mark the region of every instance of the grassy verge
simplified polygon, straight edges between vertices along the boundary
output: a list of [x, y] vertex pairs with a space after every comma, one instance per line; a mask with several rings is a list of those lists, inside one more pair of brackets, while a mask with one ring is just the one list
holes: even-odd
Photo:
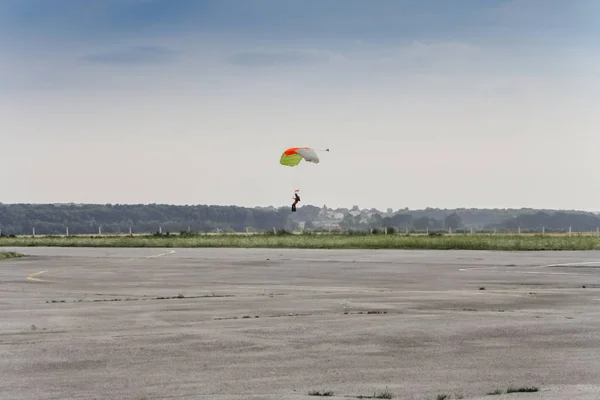
[[216, 248], [220, 247], [235, 248], [295, 248], [318, 249], [430, 249], [445, 250], [449, 249], [466, 250], [497, 250], [520, 251], [547, 250], [600, 250], [600, 239], [592, 236], [569, 236], [471, 235], [415, 236], [393, 235], [362, 235], [332, 234], [318, 235], [314, 234], [288, 235], [261, 234], [257, 235], [186, 235], [182, 237], [176, 235], [118, 236], [87, 237], [83, 236], [55, 237], [32, 237], [0, 238], [0, 246], [16, 246], [97, 247], [161, 247], [186, 248], [205, 247]]
[[4, 252], [0, 251], [0, 260], [12, 258], [22, 257], [24, 255], [14, 252]]

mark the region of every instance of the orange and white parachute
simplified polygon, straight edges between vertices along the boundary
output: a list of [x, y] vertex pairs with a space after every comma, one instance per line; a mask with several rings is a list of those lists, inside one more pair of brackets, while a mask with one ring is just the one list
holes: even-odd
[[[280, 159], [280, 164], [286, 166], [291, 166], [289, 167], [297, 166], [303, 159], [307, 162], [318, 164], [320, 160], [315, 150], [311, 148], [307, 147], [293, 147], [284, 151]], [[324, 150], [329, 152], [329, 149]]]

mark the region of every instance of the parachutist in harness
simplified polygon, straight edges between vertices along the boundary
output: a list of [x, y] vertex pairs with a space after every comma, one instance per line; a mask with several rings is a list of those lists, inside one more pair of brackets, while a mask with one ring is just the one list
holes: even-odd
[[[320, 159], [316, 151], [323, 151], [330, 152], [329, 148], [322, 150], [314, 149], [307, 147], [292, 147], [285, 150], [281, 155], [280, 160], [280, 164], [289, 167], [295, 167], [299, 165], [302, 160], [309, 163], [318, 164], [320, 163]], [[296, 212], [296, 205], [300, 202], [300, 198], [297, 193], [300, 190], [296, 190], [294, 197], [294, 201], [291, 208], [291, 212]]]
[[296, 192], [294, 195], [294, 204], [293, 202], [291, 211], [294, 212], [296, 212], [296, 205], [299, 201], [300, 203], [300, 198], [298, 194]]

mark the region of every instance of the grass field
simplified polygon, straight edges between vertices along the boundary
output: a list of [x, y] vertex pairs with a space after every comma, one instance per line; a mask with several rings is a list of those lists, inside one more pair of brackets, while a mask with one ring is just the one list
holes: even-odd
[[272, 234], [238, 235], [222, 234], [224, 235], [185, 235], [180, 237], [176, 235], [116, 236], [86, 236], [26, 237], [0, 237], [0, 247], [54, 246], [63, 247], [170, 247], [177, 248], [212, 247], [247, 248], [297, 248], [320, 249], [430, 249], [449, 250], [453, 249], [470, 250], [510, 250], [521, 251], [544, 250], [600, 250], [600, 238], [589, 235], [557, 236], [543, 235], [532, 236], [524, 235], [479, 235], [459, 234], [434, 236], [424, 235], [392, 235], [304, 234], [296, 235], [288, 234], [278, 235]]

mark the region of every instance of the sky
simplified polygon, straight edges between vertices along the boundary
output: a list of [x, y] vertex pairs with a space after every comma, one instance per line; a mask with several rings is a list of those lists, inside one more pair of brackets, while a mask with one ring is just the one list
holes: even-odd
[[[537, 208], [600, 210], [600, 113], [596, 112], [600, 99], [600, 2], [593, 0], [237, 0], [4, 0], [0, 2], [0, 140], [2, 158], [0, 203], [137, 203], [208, 204], [249, 206], [290, 205], [294, 190], [299, 189], [303, 204], [386, 209], [438, 207]], [[278, 164], [283, 150], [299, 145], [320, 149], [320, 164], [303, 163], [292, 168]]]

